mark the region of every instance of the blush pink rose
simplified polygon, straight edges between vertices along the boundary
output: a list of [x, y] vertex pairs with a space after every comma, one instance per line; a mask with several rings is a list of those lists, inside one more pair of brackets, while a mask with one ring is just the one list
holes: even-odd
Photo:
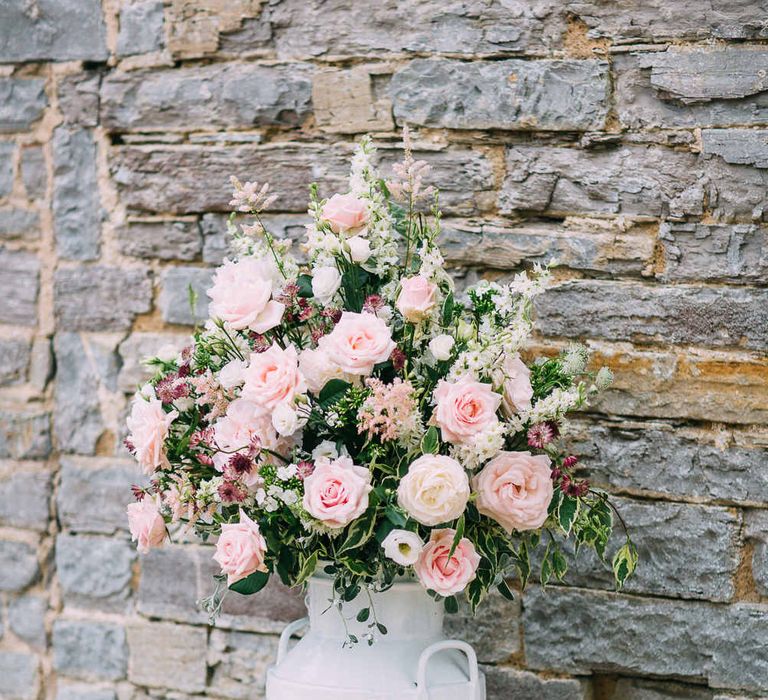
[[413, 323], [420, 321], [427, 317], [435, 306], [436, 300], [437, 286], [421, 275], [412, 277], [404, 278], [401, 283], [401, 290], [397, 298], [395, 305], [405, 319]]
[[151, 548], [161, 547], [166, 537], [166, 528], [164, 520], [159, 511], [157, 500], [145, 494], [143, 500], [127, 505], [127, 512], [129, 527], [133, 541], [137, 542], [138, 553], [147, 554]]
[[223, 573], [227, 575], [228, 587], [257, 571], [267, 572], [267, 568], [265, 564], [266, 542], [260, 532], [258, 524], [248, 517], [241, 508], [239, 515], [239, 522], [235, 524], [224, 524], [216, 545], [216, 551], [213, 558], [220, 566]]
[[331, 528], [341, 528], [363, 514], [367, 508], [369, 499], [371, 474], [368, 469], [353, 464], [349, 457], [341, 457], [333, 461], [322, 459], [318, 460], [311, 475], [305, 478], [303, 503], [304, 507], [311, 515]]
[[342, 370], [352, 375], [370, 375], [375, 365], [388, 359], [396, 346], [391, 336], [391, 331], [384, 321], [373, 314], [365, 313], [344, 312], [340, 320], [331, 333], [321, 338], [319, 342], [320, 349], [327, 353]]
[[476, 503], [479, 512], [488, 516], [503, 526], [508, 532], [530, 530], [540, 528], [547, 518], [549, 505], [553, 495], [553, 486], [551, 476], [550, 459], [544, 455], [533, 456], [528, 452], [501, 452], [487, 464], [473, 479], [472, 485], [478, 495]]
[[504, 380], [502, 385], [503, 397], [501, 406], [504, 414], [510, 417], [521, 411], [530, 410], [532, 406], [533, 391], [530, 380], [531, 373], [529, 369], [517, 355], [506, 356], [503, 366]]
[[264, 333], [280, 324], [284, 310], [284, 304], [272, 300], [274, 270], [267, 260], [251, 257], [245, 257], [236, 262], [225, 260], [214, 276], [212, 287], [207, 293], [211, 300], [209, 310], [211, 316], [227, 322], [234, 328], [240, 330], [247, 328], [259, 333]]
[[336, 233], [343, 233], [363, 227], [368, 222], [368, 208], [366, 202], [350, 194], [334, 194], [322, 208], [321, 218], [329, 223], [332, 230]]
[[127, 426], [130, 432], [127, 438], [134, 447], [136, 459], [146, 474], [150, 474], [161, 467], [168, 465], [164, 447], [164, 441], [167, 436], [169, 427], [178, 415], [178, 411], [165, 412], [162, 402], [156, 398], [153, 389], [150, 396], [137, 395], [133, 402], [130, 415], [127, 420]]
[[481, 559], [471, 541], [466, 538], [461, 538], [452, 556], [448, 557], [457, 531], [448, 528], [432, 530], [429, 542], [424, 546], [414, 567], [417, 576], [424, 588], [432, 590], [445, 597], [461, 592], [475, 577]]
[[336, 378], [351, 382], [355, 377], [344, 372], [331, 358], [327, 352], [319, 349], [304, 349], [299, 356], [299, 369], [305, 379], [309, 391], [317, 395], [329, 380]]
[[475, 381], [467, 375], [463, 375], [457, 382], [453, 383], [441, 380], [434, 392], [436, 403], [434, 418], [441, 431], [444, 440], [454, 443], [461, 443], [477, 435], [497, 419], [496, 413], [503, 397], [494, 392], [490, 384]]
[[298, 354], [295, 347], [291, 345], [284, 349], [275, 344], [264, 352], [252, 354], [247, 368], [243, 372], [244, 384], [241, 396], [267, 409], [272, 409], [280, 403], [291, 402], [296, 395], [306, 391], [306, 383], [298, 367]]

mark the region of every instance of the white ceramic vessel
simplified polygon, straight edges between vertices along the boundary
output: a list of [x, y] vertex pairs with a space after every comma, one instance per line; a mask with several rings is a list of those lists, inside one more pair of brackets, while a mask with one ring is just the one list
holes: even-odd
[[[335, 606], [329, 608], [332, 597], [332, 579], [319, 573], [309, 580], [307, 598], [309, 617], [290, 623], [281, 634], [276, 663], [267, 671], [266, 700], [485, 700], [485, 678], [479, 671], [474, 650], [466, 642], [445, 639], [443, 632], [443, 606], [428, 597], [417, 581], [398, 581], [387, 592], [371, 594], [377, 619], [387, 627], [387, 635], [378, 635], [374, 644], [370, 646], [363, 640], [371, 620], [361, 623], [356, 620], [357, 612], [371, 605], [365, 592], [342, 608], [349, 632], [357, 636], [360, 642], [352, 647], [343, 647], [346, 636], [344, 621]], [[309, 625], [301, 640], [289, 649], [291, 636]]]

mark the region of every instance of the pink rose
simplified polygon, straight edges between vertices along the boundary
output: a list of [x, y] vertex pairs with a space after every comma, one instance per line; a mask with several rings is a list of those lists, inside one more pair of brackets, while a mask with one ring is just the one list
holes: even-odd
[[443, 439], [453, 443], [461, 443], [480, 433], [493, 422], [497, 420], [496, 414], [502, 399], [501, 395], [494, 392], [491, 385], [475, 381], [465, 374], [455, 384], [441, 380], [434, 392], [436, 403], [434, 418], [441, 431]]
[[405, 319], [413, 323], [420, 321], [427, 317], [434, 307], [437, 290], [437, 286], [422, 276], [414, 276], [401, 280], [401, 290], [396, 301], [396, 306]]
[[502, 386], [503, 398], [501, 406], [504, 414], [510, 417], [524, 410], [530, 410], [532, 406], [531, 400], [533, 396], [533, 391], [530, 381], [530, 371], [517, 355], [506, 357], [503, 365], [504, 381]]
[[344, 372], [331, 358], [327, 352], [319, 349], [307, 349], [302, 351], [299, 356], [299, 369], [305, 379], [309, 391], [317, 395], [329, 380], [336, 378], [351, 382], [355, 377]]
[[481, 559], [470, 540], [461, 538], [452, 556], [448, 557], [457, 531], [448, 528], [432, 530], [429, 542], [424, 547], [414, 567], [416, 574], [424, 588], [432, 590], [445, 597], [461, 592], [474, 578]]
[[236, 262], [225, 260], [223, 265], [218, 269], [213, 280], [213, 286], [207, 293], [211, 300], [209, 311], [211, 316], [227, 322], [234, 328], [240, 330], [248, 328], [258, 333], [264, 333], [280, 324], [284, 310], [284, 304], [271, 300], [274, 280], [274, 270], [267, 260], [251, 257], [245, 257]]
[[159, 511], [157, 500], [145, 494], [142, 500], [128, 505], [126, 509], [132, 540], [137, 542], [137, 549], [140, 554], [147, 554], [151, 548], [161, 547], [166, 537], [166, 528], [164, 520]]
[[267, 572], [267, 568], [264, 562], [266, 550], [266, 542], [260, 532], [258, 524], [249, 518], [241, 508], [239, 515], [239, 522], [235, 524], [223, 524], [216, 546], [216, 551], [213, 558], [221, 567], [222, 573], [227, 574], [227, 582], [229, 586], [257, 571]]
[[134, 399], [130, 415], [127, 420], [127, 426], [130, 432], [127, 438], [134, 447], [136, 458], [145, 473], [150, 475], [157, 469], [168, 465], [164, 447], [164, 441], [167, 436], [170, 425], [179, 414], [176, 410], [166, 413], [163, 408], [162, 402], [156, 398], [153, 389], [149, 398], [139, 395]]
[[320, 349], [324, 351], [346, 372], [353, 375], [370, 375], [375, 365], [388, 359], [396, 346], [391, 336], [391, 331], [383, 320], [370, 313], [357, 313], [344, 311], [340, 320], [331, 333], [321, 338], [319, 342]]
[[272, 409], [280, 403], [292, 401], [295, 396], [306, 391], [306, 383], [298, 367], [298, 355], [294, 346], [290, 345], [283, 350], [276, 344], [274, 344], [264, 352], [251, 354], [248, 367], [243, 371], [244, 383], [241, 396], [267, 409]]
[[368, 208], [366, 202], [350, 194], [334, 194], [322, 208], [321, 218], [329, 223], [332, 230], [336, 233], [341, 233], [360, 228], [368, 222]]
[[331, 528], [341, 528], [362, 515], [368, 507], [368, 495], [372, 489], [370, 484], [371, 474], [368, 469], [353, 464], [349, 457], [341, 457], [333, 461], [325, 459], [318, 460], [311, 475], [305, 478], [303, 506], [311, 515]]
[[548, 508], [553, 495], [553, 487], [551, 478], [550, 459], [544, 455], [533, 456], [528, 452], [501, 452], [486, 465], [473, 479], [473, 487], [478, 495], [476, 504], [479, 512], [495, 520], [509, 532], [537, 529], [542, 526], [548, 516]]

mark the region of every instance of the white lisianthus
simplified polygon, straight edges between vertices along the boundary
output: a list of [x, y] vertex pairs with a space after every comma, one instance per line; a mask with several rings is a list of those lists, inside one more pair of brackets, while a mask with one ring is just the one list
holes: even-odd
[[449, 360], [455, 341], [453, 337], [447, 334], [441, 334], [432, 339], [429, 344], [429, 349], [435, 359], [440, 361]]
[[294, 463], [289, 465], [285, 465], [277, 467], [276, 474], [277, 478], [283, 481], [288, 481], [296, 475], [297, 471], [297, 467]]
[[347, 239], [346, 243], [349, 247], [349, 251], [351, 260], [356, 263], [365, 263], [370, 257], [372, 253], [370, 243], [367, 239], [359, 235]]
[[405, 566], [413, 565], [418, 559], [423, 547], [423, 543], [417, 533], [400, 529], [396, 529], [391, 531], [383, 541], [382, 547], [386, 556], [398, 564]]
[[325, 458], [332, 461], [340, 457], [335, 443], [329, 440], [325, 440], [318, 444], [312, 452], [312, 458], [315, 462], [321, 459]]
[[287, 437], [292, 436], [306, 424], [306, 418], [299, 414], [297, 410], [286, 401], [275, 406], [272, 415], [272, 424], [278, 434]]
[[235, 359], [226, 364], [220, 371], [218, 376], [220, 385], [226, 389], [231, 389], [244, 383], [244, 371], [248, 365], [244, 360]]
[[326, 266], [316, 268], [313, 273], [312, 282], [312, 289], [314, 297], [323, 305], [328, 304], [336, 293], [341, 285], [341, 276], [337, 268], [333, 266]]

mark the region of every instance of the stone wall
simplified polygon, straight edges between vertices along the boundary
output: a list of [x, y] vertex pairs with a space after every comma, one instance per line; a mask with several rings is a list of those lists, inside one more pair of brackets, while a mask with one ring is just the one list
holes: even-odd
[[581, 559], [565, 586], [529, 589], [512, 605], [493, 600], [477, 620], [455, 619], [451, 628], [474, 643], [487, 667], [491, 698], [585, 700], [727, 699], [768, 696], [768, 230], [768, 9], [762, 0], [385, 0], [350, 3], [331, 0], [4, 0], [0, 5], [0, 564], [0, 697], [10, 699], [102, 700], [189, 697], [256, 698], [281, 625], [302, 614], [300, 598], [276, 587], [255, 599], [232, 599], [215, 630], [195, 608], [195, 600], [210, 591], [211, 551], [194, 543], [172, 546], [139, 560], [128, 540], [123, 509], [138, 471], [121, 447], [127, 399], [142, 376], [139, 357], [183, 336], [205, 311], [204, 294], [193, 314], [186, 302], [188, 284], [202, 291], [221, 256], [229, 174], [271, 182], [279, 196], [268, 218], [276, 230], [299, 236], [309, 181], [322, 181], [324, 196], [343, 186], [351, 146], [359, 133], [373, 132], [386, 164], [399, 157], [398, 128], [407, 120], [442, 192], [448, 255], [459, 279], [507, 275], [533, 261], [559, 260], [555, 289], [539, 303], [539, 349], [551, 352], [571, 338], [584, 339], [617, 376], [615, 387], [575, 424], [575, 439], [594, 482], [617, 493], [642, 555], [640, 572], [620, 595], [592, 562]]

